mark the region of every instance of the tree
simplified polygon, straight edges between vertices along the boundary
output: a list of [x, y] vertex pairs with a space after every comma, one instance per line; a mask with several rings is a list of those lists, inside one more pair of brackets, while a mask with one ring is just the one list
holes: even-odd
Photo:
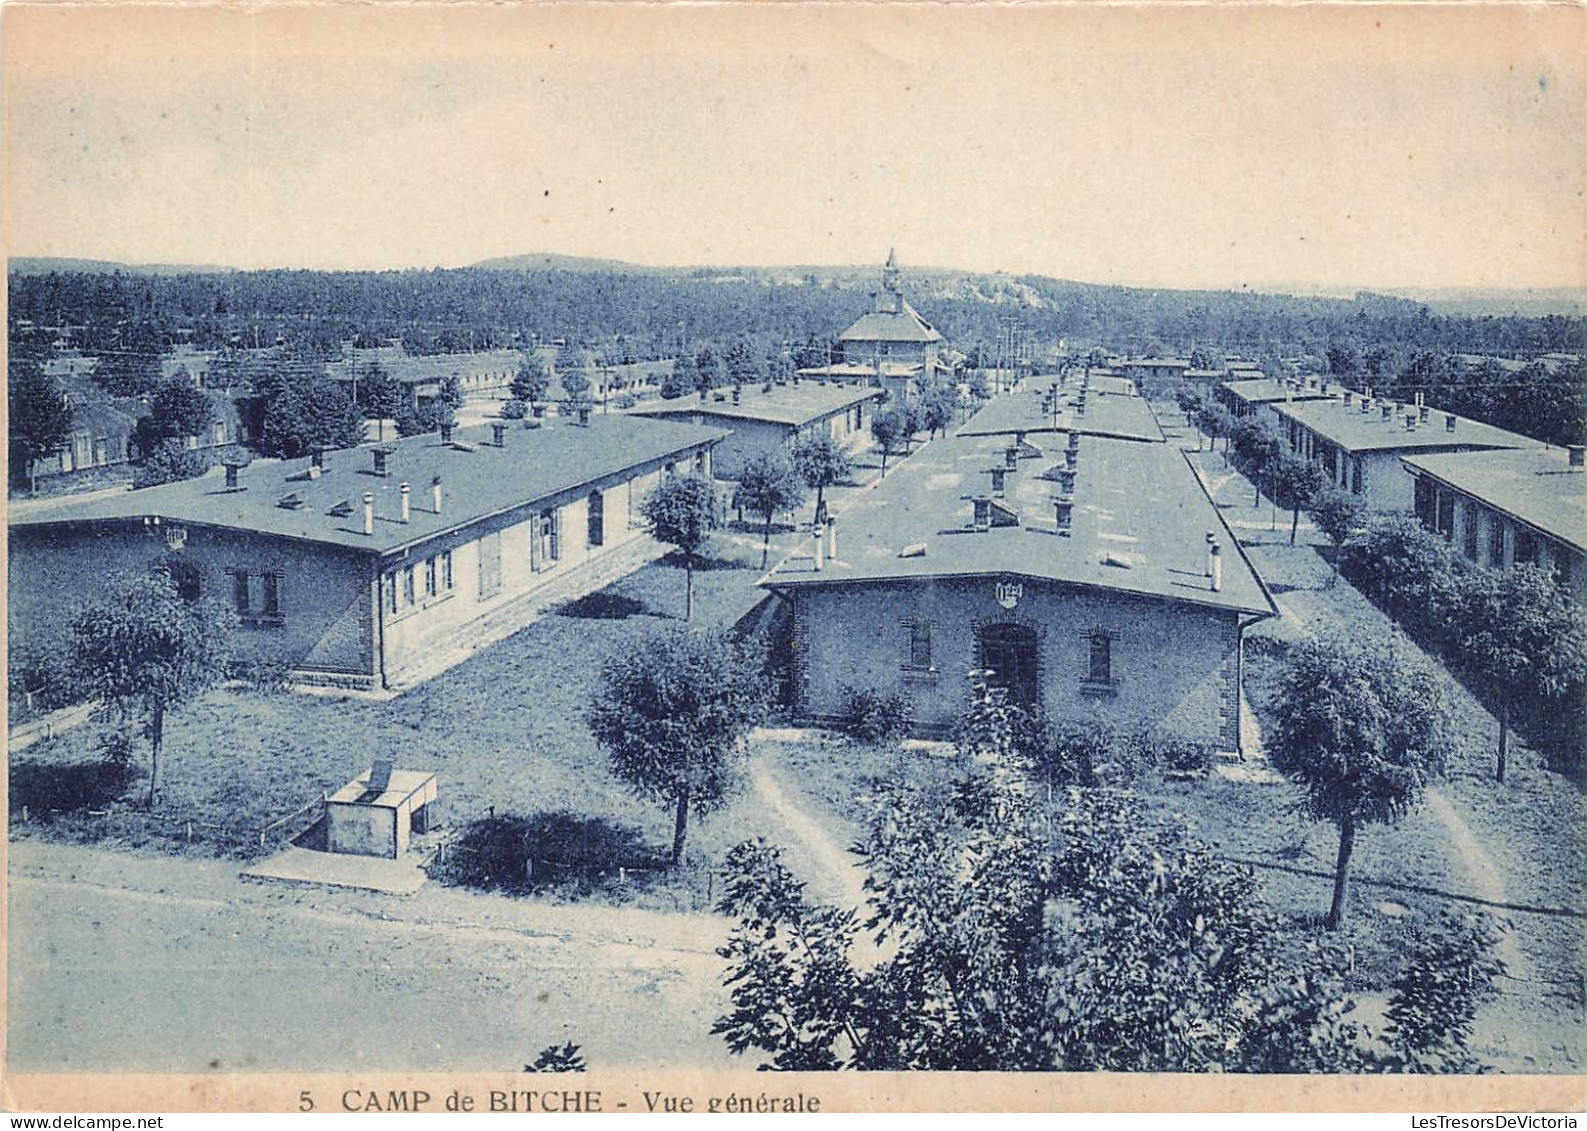
[[1269, 466], [1279, 455], [1282, 449], [1282, 442], [1274, 427], [1254, 416], [1250, 416], [1237, 421], [1230, 435], [1240, 470], [1252, 481], [1254, 496], [1253, 506], [1260, 505], [1260, 484]]
[[746, 340], [740, 339], [731, 346], [726, 355], [725, 362], [728, 379], [736, 386], [745, 386], [759, 384], [764, 378], [764, 372], [760, 363]]
[[134, 476], [133, 486], [138, 489], [199, 477], [211, 467], [209, 452], [189, 448], [184, 440], [172, 437], [160, 440], [144, 451]]
[[1292, 519], [1289, 544], [1294, 545], [1296, 540], [1299, 514], [1302, 508], [1308, 506], [1314, 497], [1329, 484], [1319, 464], [1290, 453], [1281, 452], [1269, 462], [1265, 475], [1270, 494], [1277, 506], [1291, 511]]
[[764, 517], [762, 569], [766, 569], [769, 561], [769, 544], [773, 519], [778, 511], [794, 510], [803, 504], [808, 489], [788, 457], [779, 450], [755, 455], [742, 466], [734, 495], [734, 506]]
[[571, 409], [591, 403], [591, 382], [585, 370], [580, 369], [559, 370], [558, 376], [565, 398], [564, 403]]
[[[1347, 959], [1332, 941], [1298, 941], [1294, 926], [1264, 905], [1252, 870], [1224, 861], [1183, 826], [1123, 790], [1069, 789], [1051, 806], [1041, 802], [1018, 756], [1017, 718], [982, 684], [975, 689], [958, 778], [920, 790], [890, 779], [878, 783], [869, 833], [854, 849], [867, 873], [867, 912], [813, 904], [767, 842], [744, 842], [730, 852], [719, 910], [737, 920], [723, 949], [731, 1008], [713, 1027], [735, 1054], [759, 1049], [771, 1068], [789, 1070], [871, 1069], [1336, 1072], [1401, 1066], [1352, 1017], [1342, 978]], [[1429, 1047], [1457, 1044], [1462, 1011], [1449, 999], [1430, 1009], [1427, 995], [1395, 989], [1390, 1005]], [[1446, 977], [1480, 985], [1487, 956], [1479, 948], [1447, 947]], [[877, 950], [856, 962], [855, 950], [872, 940]]]
[[1362, 522], [1366, 507], [1360, 496], [1325, 483], [1307, 502], [1307, 510], [1314, 523], [1332, 543], [1332, 572], [1328, 583], [1331, 588], [1339, 576], [1341, 546], [1354, 534]]
[[38, 461], [54, 455], [69, 443], [75, 415], [57, 381], [46, 373], [39, 363], [31, 358], [11, 357], [8, 367], [9, 389], [9, 454], [12, 479], [26, 475], [31, 489], [36, 489], [36, 466]]
[[439, 398], [427, 400], [418, 406], [406, 400], [399, 406], [395, 414], [394, 421], [398, 435], [404, 437], [439, 431], [444, 426], [452, 425], [456, 417], [451, 407]]
[[150, 399], [149, 413], [138, 421], [135, 431], [136, 440], [140, 449], [148, 453], [163, 441], [203, 436], [215, 421], [215, 405], [210, 396], [187, 380], [178, 378], [165, 382]]
[[1341, 572], [1406, 628], [1436, 636], [1447, 627], [1457, 597], [1451, 549], [1443, 537], [1428, 530], [1416, 516], [1398, 512], [1374, 512], [1364, 515], [1357, 529], [1345, 540], [1338, 555]]
[[462, 406], [464, 402], [464, 396], [459, 378], [455, 374], [444, 377], [441, 382], [437, 398], [438, 403], [454, 411]]
[[408, 397], [407, 391], [380, 366], [378, 362], [373, 362], [356, 381], [357, 402], [367, 416], [377, 421], [377, 439], [384, 441], [384, 421], [394, 416]]
[[934, 384], [927, 389], [920, 399], [920, 425], [934, 439], [939, 431], [944, 433], [951, 424], [958, 405], [958, 398], [956, 390], [945, 384]]
[[978, 401], [983, 402], [989, 399], [991, 395], [984, 368], [976, 367], [970, 374], [966, 382], [969, 395]]
[[1502, 783], [1506, 777], [1509, 732], [1515, 703], [1540, 703], [1563, 707], [1587, 680], [1587, 619], [1545, 569], [1525, 563], [1508, 570], [1472, 569], [1462, 586], [1459, 644], [1459, 660], [1482, 679], [1498, 700], [1499, 728], [1495, 779]]
[[1305, 788], [1305, 806], [1314, 818], [1333, 822], [1340, 831], [1333, 896], [1327, 920], [1329, 930], [1338, 928], [1346, 912], [1350, 860], [1358, 831], [1369, 824], [1393, 821], [1417, 805], [1428, 782], [1442, 773], [1446, 758], [1444, 690], [1431, 670], [1395, 633], [1375, 642], [1341, 638], [1306, 641], [1294, 647], [1276, 699], [1278, 714], [1270, 745], [1273, 766]]
[[826, 514], [824, 491], [829, 487], [848, 480], [853, 476], [853, 464], [847, 451], [824, 430], [806, 434], [795, 441], [790, 453], [793, 464], [807, 486], [816, 491], [816, 523], [824, 523]]
[[641, 511], [652, 536], [677, 548], [683, 555], [686, 574], [686, 605], [685, 620], [691, 620], [693, 609], [693, 574], [696, 557], [720, 523], [721, 518], [719, 501], [714, 483], [703, 475], [675, 475], [666, 475], [642, 502]]
[[769, 699], [760, 656], [722, 629], [676, 629], [659, 631], [636, 647], [623, 649], [606, 660], [585, 717], [593, 736], [610, 758], [613, 771], [637, 796], [669, 806], [675, 816], [671, 860], [675, 866], [682, 858], [690, 813], [702, 818], [721, 807], [744, 776], [747, 733], [763, 719]]
[[708, 345], [700, 350], [695, 359], [697, 390], [704, 391], [716, 388], [723, 383], [723, 365]]
[[317, 447], [334, 449], [353, 447], [363, 442], [365, 434], [363, 419], [341, 385], [321, 375], [282, 373], [263, 380], [255, 387], [255, 404], [261, 406], [254, 443], [263, 455], [289, 459], [302, 457]]
[[871, 434], [880, 449], [882, 458], [881, 473], [885, 477], [889, 455], [905, 440], [908, 425], [901, 411], [896, 409], [884, 409], [873, 414], [870, 427]]
[[217, 601], [184, 599], [169, 569], [116, 579], [116, 596], [78, 608], [71, 620], [71, 637], [81, 676], [89, 693], [107, 704], [143, 712], [152, 750], [147, 802], [150, 809], [158, 801], [165, 717], [201, 693], [222, 676], [235, 615]]
[[509, 387], [512, 397], [519, 401], [532, 403], [543, 401], [549, 389], [549, 380], [544, 367], [533, 353], [525, 353], [518, 370]]
[[676, 360], [673, 366], [663, 377], [659, 392], [663, 399], [677, 399], [698, 390], [698, 372], [691, 356], [684, 354]]

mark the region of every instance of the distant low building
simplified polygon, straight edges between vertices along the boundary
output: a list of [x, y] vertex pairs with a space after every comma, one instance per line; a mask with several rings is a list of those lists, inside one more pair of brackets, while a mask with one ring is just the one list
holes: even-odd
[[714, 472], [723, 479], [736, 479], [746, 462], [761, 454], [787, 450], [798, 438], [822, 431], [846, 447], [867, 437], [874, 403], [884, 395], [879, 389], [805, 380], [798, 384], [774, 385], [770, 387], [721, 388], [695, 396], [648, 402], [632, 410], [631, 414], [674, 420], [723, 429], [730, 433], [713, 451]]
[[613, 414], [578, 423], [463, 429], [289, 461], [259, 461], [246, 468], [108, 497], [64, 503], [11, 521], [8, 614], [12, 646], [60, 647], [70, 609], [77, 600], [110, 596], [119, 575], [167, 562], [188, 596], [213, 595], [233, 606], [241, 620], [237, 657], [283, 665], [301, 680], [355, 688], [404, 685], [435, 669], [437, 662], [549, 592], [578, 597], [581, 586], [605, 584], [662, 552], [643, 532], [639, 508], [646, 493], [667, 473], [710, 469], [710, 448], [725, 436], [719, 430]]
[[1191, 369], [1190, 361], [1180, 358], [1135, 358], [1121, 360], [1111, 365], [1116, 373], [1133, 381], [1143, 396], [1154, 399], [1173, 399], [1183, 386], [1186, 373]]
[[1550, 447], [1519, 450], [1407, 455], [1401, 460], [1413, 481], [1413, 510], [1427, 527], [1443, 535], [1462, 558], [1479, 565], [1503, 569], [1525, 562], [1551, 570], [1578, 603], [1587, 605], [1587, 460], [1580, 446], [1566, 450]]
[[1401, 456], [1450, 452], [1539, 448], [1540, 442], [1494, 426], [1428, 407], [1371, 398], [1346, 389], [1339, 399], [1275, 403], [1273, 407], [1291, 451], [1319, 464], [1332, 484], [1363, 497], [1369, 506], [1380, 509], [1410, 511], [1413, 506], [1413, 483], [1401, 461]]
[[464, 396], [477, 395], [505, 390], [516, 375], [523, 356], [520, 350], [504, 349], [422, 355], [409, 355], [399, 343], [368, 349], [350, 350], [342, 359], [326, 364], [326, 372], [330, 377], [351, 386], [375, 364], [406, 390], [416, 408], [438, 396], [447, 377], [455, 377]]
[[927, 445], [840, 515], [820, 554], [790, 557], [760, 582], [787, 602], [792, 618], [794, 715], [821, 723], [840, 719], [854, 690], [902, 696], [920, 731], [946, 733], [963, 714], [971, 669], [981, 669], [1017, 703], [1058, 721], [1103, 721], [1238, 751], [1243, 630], [1277, 610], [1178, 446], [1070, 434], [1063, 443], [959, 435]]

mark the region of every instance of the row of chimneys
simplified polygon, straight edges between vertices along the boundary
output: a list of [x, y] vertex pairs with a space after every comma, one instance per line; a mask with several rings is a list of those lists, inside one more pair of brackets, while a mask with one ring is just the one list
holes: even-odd
[[[365, 491], [363, 495], [363, 534], [374, 535], [374, 493]], [[406, 524], [411, 521], [410, 485], [406, 482], [399, 484], [399, 522]], [[438, 515], [442, 513], [442, 478], [438, 475], [432, 479], [431, 488], [432, 512]]]

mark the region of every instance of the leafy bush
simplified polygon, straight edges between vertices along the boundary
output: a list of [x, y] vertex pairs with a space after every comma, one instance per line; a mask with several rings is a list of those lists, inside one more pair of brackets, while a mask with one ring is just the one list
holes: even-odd
[[249, 690], [262, 694], [276, 694], [290, 690], [292, 666], [288, 661], [275, 657], [256, 657], [234, 661], [230, 666], [230, 676], [243, 682]]
[[617, 396], [613, 401], [614, 406], [620, 410], [628, 410], [634, 408], [638, 402], [636, 397], [631, 393], [626, 392]]
[[1414, 515], [1382, 512], [1369, 514], [1339, 548], [1339, 570], [1415, 637], [1434, 644], [1455, 611], [1459, 596], [1451, 550], [1443, 537], [1428, 530]]
[[67, 653], [60, 649], [22, 647], [12, 651], [8, 673], [8, 695], [13, 721], [27, 712], [28, 697], [31, 692], [31, 711], [41, 713], [58, 710], [82, 701], [84, 697], [78, 670]]
[[107, 766], [117, 768], [124, 772], [129, 770], [133, 758], [135, 741], [132, 735], [122, 728], [105, 728], [96, 735], [94, 746], [102, 762]]
[[1159, 739], [1154, 745], [1154, 760], [1162, 769], [1186, 774], [1204, 774], [1210, 771], [1215, 761], [1216, 748], [1214, 743], [1172, 737]]
[[499, 410], [499, 416], [504, 419], [515, 420], [525, 418], [528, 412], [528, 407], [524, 401], [517, 399], [510, 399], [503, 402]]
[[1404, 1071], [1446, 1073], [1473, 1072], [1481, 1066], [1468, 1048], [1477, 1009], [1496, 994], [1494, 981], [1505, 970], [1502, 962], [1494, 956], [1494, 931], [1483, 919], [1462, 920], [1446, 913], [1437, 929], [1416, 943], [1406, 964], [1393, 982], [1391, 1000], [1385, 1014], [1388, 1024], [1384, 1036]]
[[846, 734], [858, 741], [866, 743], [881, 743], [895, 741], [907, 735], [911, 722], [911, 709], [908, 700], [901, 695], [877, 692], [869, 688], [845, 688], [839, 726]]

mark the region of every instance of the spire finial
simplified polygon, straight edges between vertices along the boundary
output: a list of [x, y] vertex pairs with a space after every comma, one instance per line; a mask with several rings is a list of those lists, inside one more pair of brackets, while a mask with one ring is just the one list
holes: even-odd
[[896, 292], [898, 288], [899, 269], [897, 265], [895, 250], [890, 248], [887, 260], [882, 273], [884, 290]]

